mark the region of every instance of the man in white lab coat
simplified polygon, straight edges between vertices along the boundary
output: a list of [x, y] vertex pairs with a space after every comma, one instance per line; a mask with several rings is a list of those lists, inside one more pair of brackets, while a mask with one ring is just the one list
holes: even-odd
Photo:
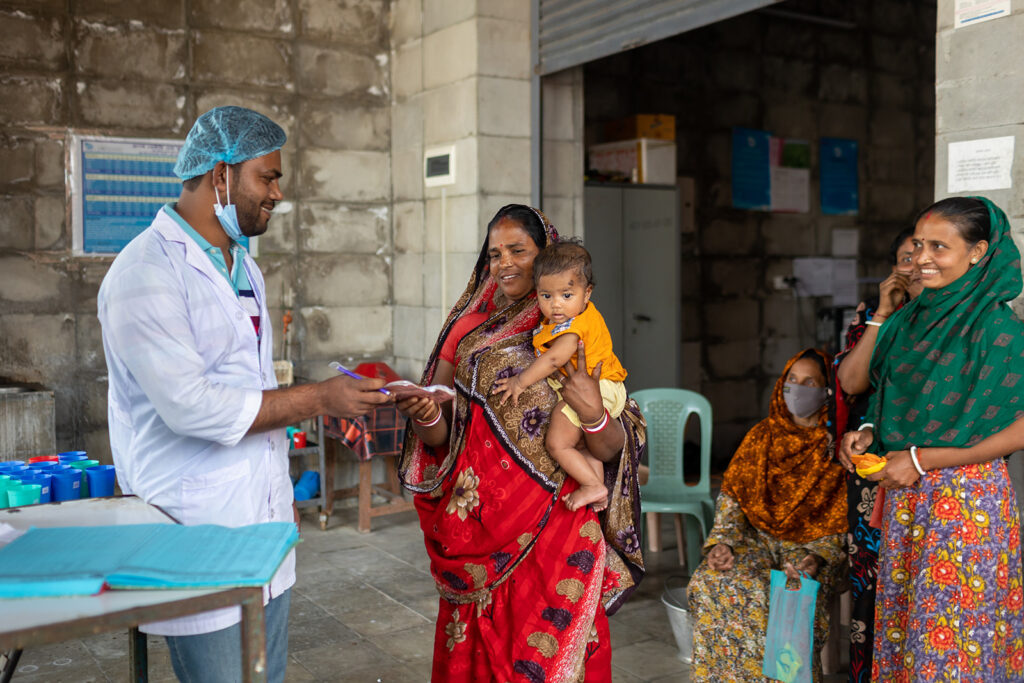
[[[214, 523], [231, 526], [296, 519], [284, 426], [322, 414], [353, 418], [388, 400], [381, 380], [335, 377], [323, 382], [277, 389], [272, 360], [272, 334], [262, 273], [241, 243], [267, 231], [274, 206], [283, 198], [279, 185], [284, 131], [267, 117], [241, 107], [219, 107], [201, 115], [189, 133], [174, 170], [184, 185], [178, 201], [162, 208], [150, 226], [119, 253], [100, 288], [98, 306], [109, 378], [108, 413], [111, 447], [121, 489], [157, 505], [184, 524]], [[241, 681], [239, 607], [144, 626], [142, 631], [167, 636], [173, 667], [181, 681]], [[288, 606], [295, 573], [293, 551], [265, 589], [268, 681], [283, 681], [286, 666]]]

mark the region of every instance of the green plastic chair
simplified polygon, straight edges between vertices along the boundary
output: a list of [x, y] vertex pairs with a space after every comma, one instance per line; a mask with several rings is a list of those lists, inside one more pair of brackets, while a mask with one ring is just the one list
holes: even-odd
[[[650, 473], [647, 485], [640, 486], [641, 508], [645, 530], [647, 513], [671, 513], [685, 515], [687, 533], [686, 552], [687, 567], [691, 575], [700, 562], [702, 545], [713, 523], [714, 515], [714, 501], [711, 495], [710, 480], [712, 409], [708, 399], [695, 392], [674, 388], [654, 388], [635, 392], [630, 395], [638, 404], [647, 422], [647, 448]], [[696, 415], [700, 425], [700, 479], [694, 486], [684, 483], [683, 461], [684, 431], [690, 415]], [[679, 524], [677, 520], [677, 537], [681, 536]], [[684, 551], [680, 544], [680, 558]]]

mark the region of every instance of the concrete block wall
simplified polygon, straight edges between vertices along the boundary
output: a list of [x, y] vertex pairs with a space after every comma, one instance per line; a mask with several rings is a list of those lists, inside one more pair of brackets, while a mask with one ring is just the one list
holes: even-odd
[[[449, 309], [463, 292], [479, 254], [488, 221], [501, 206], [514, 202], [529, 203], [530, 179], [529, 1], [482, 0], [393, 0], [391, 8], [391, 146], [395, 252], [393, 320], [395, 367], [404, 376], [418, 379]], [[441, 189], [423, 187], [423, 159], [426, 148], [454, 145], [456, 157], [456, 183]]]
[[257, 0], [227, 3], [214, 0], [164, 0], [160, 2], [0, 1], [0, 208], [0, 376], [38, 384], [56, 391], [57, 448], [84, 448], [103, 459], [110, 457], [106, 431], [106, 372], [94, 299], [111, 258], [73, 258], [65, 184], [67, 137], [71, 131], [113, 136], [183, 138], [197, 115], [216, 105], [238, 104], [260, 110], [281, 124], [290, 137], [284, 151], [283, 189], [296, 210], [274, 219], [261, 245], [260, 263], [265, 273], [278, 349], [284, 304], [294, 309], [291, 350], [299, 374], [316, 379], [327, 374], [328, 360], [393, 359], [393, 229], [407, 239], [409, 211], [404, 205], [392, 210], [390, 6], [376, 0]]
[[[687, 386], [707, 394], [715, 409], [715, 458], [725, 464], [746, 431], [766, 414], [770, 393], [786, 361], [801, 348], [826, 343], [826, 329], [815, 313], [831, 300], [800, 298], [773, 288], [774, 275], [792, 275], [793, 258], [830, 255], [833, 228], [858, 228], [860, 235], [860, 277], [880, 277], [887, 271], [886, 252], [892, 237], [932, 200], [935, 172], [933, 141], [935, 137], [935, 2], [911, 3], [900, 0], [867, 0], [855, 3], [805, 3], [810, 14], [851, 23], [850, 30], [754, 12], [584, 66], [586, 144], [601, 142], [606, 121], [635, 113], [663, 113], [676, 115], [678, 174], [696, 178], [696, 235], [684, 235], [682, 261], [683, 365]], [[731, 126], [765, 129], [780, 137], [808, 140], [813, 144], [809, 214], [771, 214], [731, 209]], [[818, 191], [818, 138], [825, 136], [854, 138], [860, 142], [860, 213], [852, 217], [822, 216]], [[864, 285], [863, 296], [878, 292]]]
[[[1019, 68], [1024, 51], [1019, 39], [1024, 28], [1024, 4], [1014, 2], [1012, 15], [957, 29], [954, 28], [954, 2], [941, 0], [939, 6], [936, 46], [936, 128], [935, 151], [936, 156], [935, 193], [938, 198], [948, 196], [948, 147], [951, 142], [1010, 136], [1015, 137], [1015, 159], [1024, 147], [1024, 69]], [[1014, 163], [1011, 188], [983, 192], [1006, 212], [1019, 239], [1024, 230], [1024, 164]]]

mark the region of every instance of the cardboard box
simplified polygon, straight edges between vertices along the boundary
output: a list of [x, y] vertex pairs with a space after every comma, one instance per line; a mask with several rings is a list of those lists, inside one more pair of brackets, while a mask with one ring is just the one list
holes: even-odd
[[642, 138], [638, 139], [594, 145], [589, 148], [589, 168], [605, 173], [622, 175], [637, 183], [673, 185], [676, 183], [676, 142], [653, 139]]
[[658, 114], [638, 114], [608, 123], [605, 128], [606, 139], [610, 141], [619, 141], [643, 138], [675, 141], [675, 119], [674, 115]]

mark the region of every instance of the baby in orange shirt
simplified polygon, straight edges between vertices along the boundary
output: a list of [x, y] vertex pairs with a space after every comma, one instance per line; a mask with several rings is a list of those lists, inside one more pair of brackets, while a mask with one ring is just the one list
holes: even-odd
[[[545, 321], [534, 331], [533, 344], [538, 358], [520, 374], [497, 381], [495, 393], [502, 394], [502, 404], [510, 397], [516, 402], [525, 388], [546, 378], [559, 397], [546, 437], [547, 450], [580, 485], [580, 489], [562, 499], [572, 511], [591, 503], [597, 511], [607, 507], [608, 491], [604, 484], [603, 464], [586, 451], [578, 448], [585, 429], [592, 432], [601, 431], [609, 420], [619, 417], [625, 405], [626, 393], [623, 382], [627, 373], [613, 352], [611, 336], [602, 316], [590, 301], [593, 288], [591, 257], [583, 246], [569, 240], [548, 245], [534, 260], [533, 272], [539, 306]], [[577, 348], [580, 339], [584, 344], [588, 372], [592, 373], [598, 363], [602, 363], [599, 385], [606, 413], [596, 425], [582, 425], [578, 415], [561, 398], [561, 383], [549, 377], [569, 362], [576, 366]]]

